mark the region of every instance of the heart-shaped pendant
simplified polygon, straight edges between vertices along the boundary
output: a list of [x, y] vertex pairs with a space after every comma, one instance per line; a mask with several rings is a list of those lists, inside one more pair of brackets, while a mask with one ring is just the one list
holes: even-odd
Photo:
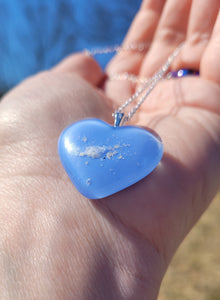
[[66, 171], [76, 188], [85, 196], [91, 199], [99, 199], [113, 194], [137, 182], [145, 177], [154, 170], [162, 158], [163, 152], [163, 145], [160, 139], [142, 128], [131, 126], [114, 127], [98, 119], [88, 119], [77, 122], [65, 129], [59, 138], [58, 149], [61, 161]]

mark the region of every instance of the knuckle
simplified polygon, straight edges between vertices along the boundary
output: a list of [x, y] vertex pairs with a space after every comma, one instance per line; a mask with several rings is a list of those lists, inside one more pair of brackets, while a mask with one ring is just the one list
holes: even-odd
[[168, 28], [164, 28], [159, 31], [157, 36], [157, 40], [161, 42], [162, 41], [166, 42], [168, 44], [175, 44], [181, 42], [184, 38], [184, 33], [178, 30], [169, 28], [167, 27]]
[[196, 45], [207, 44], [210, 38], [210, 35], [207, 33], [196, 32], [194, 33], [190, 36], [190, 37], [188, 41], [190, 45], [194, 46]]
[[8, 143], [11, 139], [13, 139], [17, 136], [19, 125], [19, 114], [12, 108], [10, 109], [0, 110], [0, 140], [1, 146]]

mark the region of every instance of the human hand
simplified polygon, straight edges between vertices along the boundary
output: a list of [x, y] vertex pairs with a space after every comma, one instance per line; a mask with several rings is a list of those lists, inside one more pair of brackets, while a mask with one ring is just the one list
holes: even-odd
[[[181, 42], [186, 42], [180, 53], [171, 66], [173, 70], [184, 68], [200, 70], [200, 77], [185, 77], [181, 79], [167, 80], [159, 84], [137, 112], [137, 116], [133, 122], [136, 125], [154, 129], [160, 136], [164, 143], [165, 152], [162, 162], [152, 174], [139, 183], [124, 192], [126, 196], [124, 202], [116, 197], [106, 203], [124, 222], [145, 236], [158, 249], [163, 248], [162, 252], [169, 261], [180, 242], [208, 205], [219, 188], [220, 180], [219, 157], [220, 133], [220, 106], [219, 99], [220, 95], [219, 48], [220, 20], [219, 7], [219, 1], [192, 1], [188, 0], [179, 2], [171, 1], [146, 1], [142, 2], [142, 8], [136, 17], [124, 42], [124, 46], [141, 42], [150, 43], [149, 51], [143, 52], [121, 51], [110, 63], [107, 69], [108, 74], [128, 72], [143, 77], [150, 77], [161, 67], [168, 57]], [[120, 104], [121, 95], [128, 99], [136, 87], [128, 81], [107, 81], [105, 87], [107, 95], [116, 101], [116, 106]]]
[[[142, 7], [124, 43], [151, 40], [157, 27], [156, 35], [149, 52], [144, 54], [129, 52], [120, 53], [109, 65], [107, 72], [129, 72], [144, 76], [150, 75], [159, 67], [178, 44], [185, 39], [185, 32], [188, 28], [187, 43], [180, 58], [173, 67], [200, 68], [201, 78], [184, 78], [160, 83], [139, 112], [134, 124], [155, 129], [161, 137], [164, 143], [165, 153], [161, 163], [153, 173], [135, 185], [106, 199], [90, 201], [79, 194], [67, 177], [59, 161], [57, 153], [57, 139], [63, 128], [84, 117], [96, 117], [110, 122], [111, 113], [123, 97], [127, 98], [133, 91], [129, 83], [120, 84], [106, 80], [104, 89], [98, 88], [104, 76], [93, 59], [79, 54], [68, 59], [52, 70], [28, 80], [5, 96], [0, 106], [0, 124], [1, 185], [0, 220], [1, 238], [0, 242], [3, 298], [34, 299], [155, 299], [164, 273], [176, 248], [207, 206], [219, 187], [220, 178], [219, 145], [220, 136], [219, 73], [215, 66], [219, 60], [218, 39], [220, 28], [219, 16], [213, 33], [213, 28], [218, 9], [218, 0], [209, 2], [209, 15], [207, 16], [207, 1], [199, 2], [194, 0], [191, 10], [189, 1], [168, 0], [163, 10], [164, 1], [144, 1]], [[204, 15], [210, 21], [205, 24], [201, 23]], [[196, 31], [197, 40], [191, 39]], [[202, 14], [197, 19], [196, 13]], [[189, 11], [191, 16], [188, 24]], [[163, 53], [159, 50], [163, 47]]]

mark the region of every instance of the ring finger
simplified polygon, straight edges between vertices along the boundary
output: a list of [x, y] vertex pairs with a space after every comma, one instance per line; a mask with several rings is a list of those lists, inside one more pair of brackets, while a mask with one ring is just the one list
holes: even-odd
[[146, 77], [150, 76], [158, 70], [167, 58], [180, 43], [185, 39], [187, 28], [189, 14], [191, 6], [191, 0], [181, 0], [183, 1], [175, 0], [169, 0], [166, 4], [157, 29], [155, 35], [152, 46], [146, 56], [144, 60], [140, 71], [140, 75]]

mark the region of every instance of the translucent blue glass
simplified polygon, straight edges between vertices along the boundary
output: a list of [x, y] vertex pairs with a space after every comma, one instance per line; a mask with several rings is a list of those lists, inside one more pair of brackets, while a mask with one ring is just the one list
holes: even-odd
[[160, 139], [146, 130], [138, 127], [130, 126], [114, 127], [98, 119], [88, 119], [77, 122], [64, 130], [60, 137], [58, 145], [58, 149], [61, 161], [65, 169], [71, 180], [80, 193], [91, 199], [97, 199], [106, 197], [126, 188], [134, 184], [145, 177], [154, 170], [162, 158], [163, 152], [163, 145]]

